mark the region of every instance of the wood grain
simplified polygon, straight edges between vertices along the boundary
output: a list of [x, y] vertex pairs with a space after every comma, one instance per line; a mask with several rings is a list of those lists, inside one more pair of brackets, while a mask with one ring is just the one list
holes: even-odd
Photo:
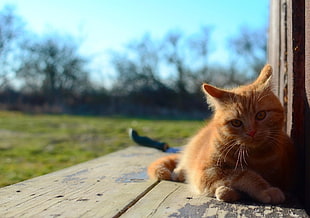
[[280, 69], [280, 56], [281, 52], [280, 47], [281, 40], [280, 42], [281, 32], [281, 25], [279, 25], [279, 24], [281, 20], [280, 18], [281, 14], [280, 6], [281, 8], [281, 0], [279, 1], [270, 1], [270, 20], [269, 24], [268, 43], [268, 62], [273, 68], [273, 78], [274, 90], [275, 94], [280, 95], [280, 75], [279, 77]]
[[189, 190], [187, 184], [163, 181], [148, 193], [144, 198], [139, 201], [125, 213], [122, 217], [128, 218], [135, 217], [308, 217], [304, 210], [283, 206], [285, 207], [258, 204], [251, 202], [227, 203], [218, 201], [218, 200], [204, 196], [194, 196]]
[[100, 217], [109, 217], [116, 214], [137, 198], [140, 194], [144, 192], [154, 185], [154, 181], [149, 181], [146, 172], [146, 166], [153, 160], [164, 154], [153, 149], [146, 149], [138, 147], [130, 147], [122, 151], [118, 152], [84, 163], [50, 174], [26, 181], [0, 189], [0, 217], [69, 217], [84, 216], [100, 214]]

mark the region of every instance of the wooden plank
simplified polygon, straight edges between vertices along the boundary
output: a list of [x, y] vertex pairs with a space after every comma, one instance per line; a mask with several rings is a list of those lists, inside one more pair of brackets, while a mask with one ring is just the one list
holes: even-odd
[[288, 98], [287, 99], [288, 79], [287, 54], [287, 46], [288, 42], [287, 33], [287, 0], [270, 0], [270, 24], [269, 29], [268, 52], [268, 61], [273, 67], [273, 77], [274, 91], [279, 98], [285, 110], [287, 110]]
[[[285, 113], [285, 122], [287, 121], [287, 117], [288, 97], [288, 64], [287, 60], [288, 56], [288, 39], [287, 35], [288, 31], [287, 22], [288, 11], [287, 6], [287, 0], [280, 0], [281, 3], [280, 8], [280, 24], [279, 22], [280, 28], [280, 35], [279, 39], [280, 43], [279, 47], [280, 49], [279, 64], [279, 92], [278, 96], [280, 100], [283, 105]], [[287, 129], [287, 127], [284, 128]], [[276, 1], [278, 0], [273, 0]]]
[[68, 217], [87, 216], [91, 214], [95, 217], [110, 217], [115, 215], [141, 195], [154, 186], [154, 181], [149, 181], [146, 172], [146, 166], [152, 161], [165, 154], [154, 149], [133, 146], [118, 152], [84, 163], [53, 173], [26, 181], [0, 189], [0, 217]]
[[160, 183], [133, 206], [123, 214], [122, 218], [141, 217], [302, 217], [308, 217], [304, 210], [301, 209], [283, 206], [283, 207], [250, 203], [237, 203], [231, 204], [218, 201], [216, 199], [203, 196], [195, 196], [188, 190], [188, 186], [187, 184], [164, 181]]
[[274, 90], [277, 95], [279, 96], [280, 88], [279, 89], [280, 83], [280, 75], [279, 77], [280, 69], [280, 46], [281, 40], [280, 42], [281, 34], [280, 36], [281, 30], [280, 20], [281, 14], [281, 0], [280, 1], [276, 0], [271, 0], [270, 3], [270, 16], [269, 23], [268, 44], [268, 63], [272, 65], [273, 69], [273, 81], [275, 90]]

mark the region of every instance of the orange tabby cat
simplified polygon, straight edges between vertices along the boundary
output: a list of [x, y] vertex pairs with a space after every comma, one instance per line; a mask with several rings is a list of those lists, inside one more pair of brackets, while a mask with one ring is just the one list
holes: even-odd
[[203, 128], [190, 140], [182, 154], [176, 154], [160, 158], [149, 166], [148, 173], [151, 178], [162, 180], [187, 181], [196, 193], [213, 196], [222, 201], [232, 202], [241, 198], [240, 193], [244, 193], [261, 202], [275, 204], [285, 201], [285, 196], [283, 191], [287, 189], [291, 183], [293, 167], [294, 148], [288, 136], [284, 131], [284, 111], [279, 100], [273, 93], [271, 89], [271, 81], [272, 69], [270, 65], [266, 65], [262, 70], [258, 78], [253, 83], [230, 90], [220, 89], [205, 83], [202, 87], [206, 95], [208, 103], [214, 110], [214, 116], [207, 126]]

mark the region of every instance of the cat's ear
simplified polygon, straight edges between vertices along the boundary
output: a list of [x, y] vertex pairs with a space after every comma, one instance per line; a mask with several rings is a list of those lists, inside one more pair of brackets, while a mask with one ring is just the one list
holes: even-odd
[[208, 84], [204, 83], [202, 86], [202, 91], [203, 89], [204, 93], [218, 99], [222, 98], [224, 96], [225, 92], [224, 90], [220, 89]]
[[206, 83], [205, 82], [202, 86], [202, 89], [204, 93], [205, 93], [207, 97], [207, 101], [208, 103], [211, 107], [215, 107], [225, 100], [229, 94], [229, 92], [225, 90], [221, 89], [218, 88], [213, 86]]
[[266, 64], [261, 71], [259, 76], [258, 77], [253, 83], [255, 86], [269, 87], [271, 83], [272, 72], [272, 68], [271, 65], [267, 64]]

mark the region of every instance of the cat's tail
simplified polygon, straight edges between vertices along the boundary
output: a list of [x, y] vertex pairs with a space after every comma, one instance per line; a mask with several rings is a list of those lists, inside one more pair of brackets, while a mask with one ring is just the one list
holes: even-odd
[[148, 174], [151, 179], [164, 180], [183, 182], [184, 180], [184, 176], [182, 171], [176, 172], [177, 163], [178, 163], [180, 158], [180, 154], [172, 154], [174, 155], [165, 156], [158, 159], [149, 165], [148, 170]]

